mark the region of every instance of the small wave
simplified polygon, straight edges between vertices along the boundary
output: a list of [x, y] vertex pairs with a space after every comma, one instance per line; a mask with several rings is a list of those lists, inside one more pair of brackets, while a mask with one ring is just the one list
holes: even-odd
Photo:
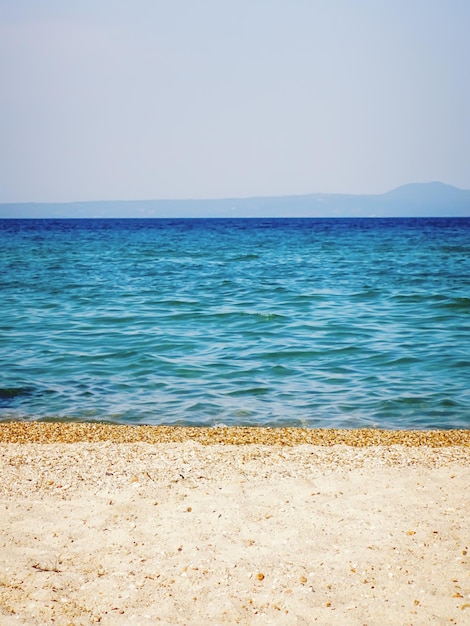
[[265, 321], [278, 320], [282, 320], [287, 319], [285, 315], [277, 313], [271, 312], [264, 312], [262, 313], [256, 313], [256, 314], [260, 319]]
[[36, 389], [32, 387], [5, 387], [0, 389], [0, 406], [5, 407], [9, 406], [10, 404], [19, 399], [27, 398], [33, 395], [36, 391]]
[[249, 387], [251, 388], [239, 389], [227, 392], [228, 396], [236, 397], [243, 396], [256, 396], [268, 394], [271, 390], [267, 387]]
[[439, 307], [450, 311], [457, 312], [470, 313], [470, 298], [461, 296], [463, 297], [459, 297], [447, 298], [446, 300], [439, 303]]
[[375, 300], [381, 297], [384, 294], [380, 290], [376, 289], [364, 289], [366, 290], [354, 293], [350, 296], [353, 301], [366, 301]]
[[258, 254], [248, 253], [248, 254], [236, 256], [228, 260], [231, 261], [237, 261], [235, 262], [242, 261], [247, 261], [256, 260], [260, 258]]
[[324, 356], [324, 352], [320, 350], [301, 350], [287, 349], [282, 350], [266, 352], [260, 355], [263, 360], [272, 361], [277, 361], [282, 360], [284, 361], [302, 359], [307, 359], [309, 360]]

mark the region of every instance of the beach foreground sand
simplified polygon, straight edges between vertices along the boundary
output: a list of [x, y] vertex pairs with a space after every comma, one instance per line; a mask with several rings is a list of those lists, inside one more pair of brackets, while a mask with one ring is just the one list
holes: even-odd
[[470, 624], [470, 431], [422, 433], [367, 431], [307, 431], [292, 429], [186, 429], [14, 423], [0, 425], [0, 625], [19, 624], [226, 624]]

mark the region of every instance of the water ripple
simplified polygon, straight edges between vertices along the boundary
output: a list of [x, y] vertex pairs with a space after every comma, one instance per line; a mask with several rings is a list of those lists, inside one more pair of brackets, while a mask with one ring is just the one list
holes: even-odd
[[26, 419], [101, 420], [124, 423], [283, 425], [326, 427], [445, 428], [470, 427], [470, 219], [432, 220], [138, 220], [0, 221], [0, 288], [2, 298], [0, 324], [0, 419]]

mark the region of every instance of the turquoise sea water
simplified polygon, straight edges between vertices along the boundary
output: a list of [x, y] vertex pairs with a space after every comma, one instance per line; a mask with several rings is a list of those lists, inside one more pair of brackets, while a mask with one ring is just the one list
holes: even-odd
[[178, 220], [0, 220], [0, 419], [103, 420], [122, 423], [206, 425], [289, 425], [315, 427], [470, 428], [470, 219], [316, 219]]

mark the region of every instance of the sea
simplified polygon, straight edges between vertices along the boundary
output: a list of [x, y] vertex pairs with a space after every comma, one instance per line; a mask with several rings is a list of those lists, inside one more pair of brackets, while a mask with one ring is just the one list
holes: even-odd
[[470, 218], [362, 219], [277, 219], [140, 219], [0, 220], [0, 421], [33, 420], [193, 426], [289, 426], [315, 428], [453, 429], [470, 427]]

